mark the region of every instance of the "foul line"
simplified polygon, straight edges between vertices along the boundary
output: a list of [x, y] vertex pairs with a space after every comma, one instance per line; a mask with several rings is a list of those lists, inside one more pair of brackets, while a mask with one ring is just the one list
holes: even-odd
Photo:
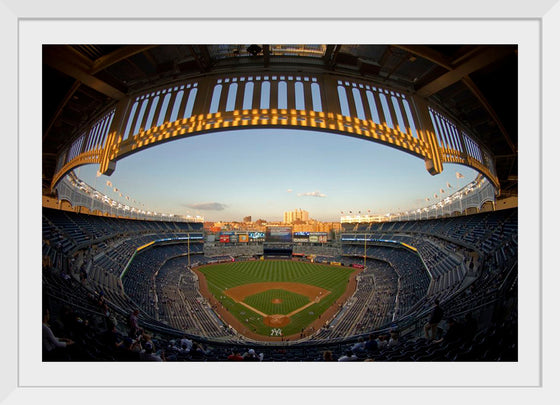
[[[325, 297], [331, 293], [331, 291], [326, 291], [328, 292], [320, 297], [316, 297], [313, 301], [311, 301], [307, 304], [288, 314], [283, 316], [290, 317], [300, 312], [314, 304], [319, 302]], [[249, 305], [244, 302], [240, 301], [233, 297], [229, 295], [227, 291], [224, 291], [225, 294], [237, 303], [242, 305], [254, 312], [260, 315], [264, 318], [269, 316], [276, 315], [276, 314], [269, 315], [262, 312]], [[282, 314], [277, 314], [280, 315]]]
[[231, 297], [235, 302], [240, 304], [244, 306], [258, 314], [262, 316], [263, 316], [263, 318], [270, 316], [262, 312], [258, 310], [243, 302], [235, 300], [233, 297]]
[[290, 317], [302, 311], [312, 305], [316, 303], [318, 303], [325, 297], [332, 292], [328, 291], [328, 292], [320, 297], [316, 297], [314, 301], [310, 301], [309, 303], [302, 307], [286, 315]]

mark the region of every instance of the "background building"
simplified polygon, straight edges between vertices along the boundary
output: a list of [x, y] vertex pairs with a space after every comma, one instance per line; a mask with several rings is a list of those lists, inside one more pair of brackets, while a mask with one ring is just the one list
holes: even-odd
[[307, 222], [309, 219], [309, 212], [301, 209], [296, 209], [296, 210], [284, 212], [283, 221], [285, 223], [289, 224], [300, 221], [301, 222]]

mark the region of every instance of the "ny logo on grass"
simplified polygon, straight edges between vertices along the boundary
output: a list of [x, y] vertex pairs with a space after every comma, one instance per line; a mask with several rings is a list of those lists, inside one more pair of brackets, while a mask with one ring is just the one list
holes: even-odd
[[282, 329], [276, 328], [272, 329], [271, 330], [271, 334], [269, 335], [274, 336], [282, 336]]

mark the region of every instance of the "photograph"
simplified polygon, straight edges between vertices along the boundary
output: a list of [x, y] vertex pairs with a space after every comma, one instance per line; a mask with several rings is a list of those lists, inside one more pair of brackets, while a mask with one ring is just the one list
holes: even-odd
[[42, 246], [41, 250], [42, 362], [194, 362], [230, 362], [517, 363], [519, 358], [518, 317], [518, 50], [518, 43], [424, 43], [254, 44], [176, 43], [41, 43], [42, 185]]

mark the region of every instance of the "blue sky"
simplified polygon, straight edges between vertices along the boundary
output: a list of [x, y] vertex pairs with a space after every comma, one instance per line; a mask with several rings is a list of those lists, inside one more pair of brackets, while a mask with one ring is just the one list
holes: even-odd
[[[81, 166], [76, 172], [80, 178], [90, 185], [118, 201], [147, 210], [183, 215], [199, 215], [210, 221], [239, 221], [249, 215], [255, 220], [260, 218], [272, 221], [281, 220], [284, 211], [300, 208], [309, 211], [311, 218], [323, 221], [339, 221], [342, 212], [381, 214], [418, 208], [429, 204], [425, 199], [446, 190], [445, 196], [476, 178], [475, 170], [459, 165], [444, 165], [444, 172], [432, 177], [426, 170], [423, 160], [398, 150], [372, 142], [334, 134], [311, 131], [276, 129], [249, 129], [200, 135], [155, 146], [118, 161], [115, 172], [110, 176], [96, 177], [97, 165]], [[456, 172], [463, 174], [465, 178], [457, 179]], [[107, 181], [112, 183], [112, 187], [107, 186]], [[449, 182], [453, 188], [447, 188]]]

